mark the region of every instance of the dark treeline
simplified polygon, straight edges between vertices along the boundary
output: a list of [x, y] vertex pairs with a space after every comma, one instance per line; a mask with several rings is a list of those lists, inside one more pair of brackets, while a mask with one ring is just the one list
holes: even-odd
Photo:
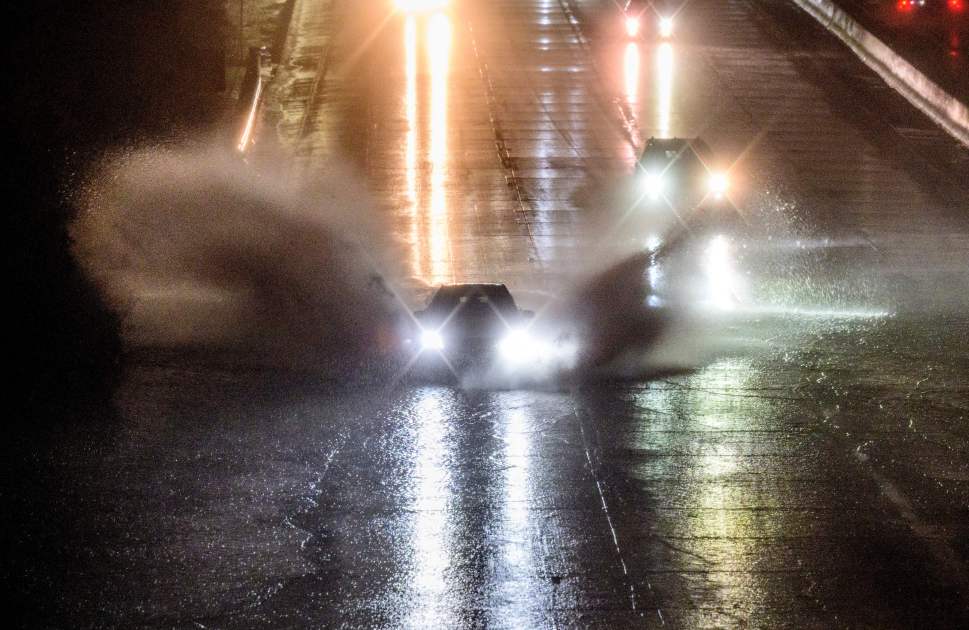
[[118, 322], [74, 266], [69, 251], [68, 225], [75, 210], [69, 196], [82, 182], [85, 171], [107, 150], [145, 142], [166, 141], [212, 120], [223, 85], [223, 3], [215, 0], [99, 0], [88, 2], [41, 0], [7, 7], [7, 25], [13, 31], [7, 38], [3, 69], [9, 89], [4, 101], [8, 160], [3, 184], [13, 246], [14, 346], [15, 390], [26, 405], [26, 413], [43, 412], [47, 407], [103, 390], [112, 380], [119, 351]]
[[70, 572], [61, 549], [79, 534], [72, 515], [77, 508], [57, 497], [54, 469], [45, 466], [60, 425], [91, 420], [102, 422], [111, 417], [107, 401], [121, 371], [118, 315], [109, 310], [75, 265], [70, 252], [69, 225], [77, 209], [70, 198], [84, 180], [85, 173], [106, 151], [149, 142], [167, 142], [210, 124], [218, 114], [223, 78], [223, 8], [219, 0], [97, 0], [93, 1], [33, 0], [8, 4], [4, 9], [7, 32], [4, 40], [2, 117], [6, 146], [2, 180], [8, 238], [8, 314], [7, 391], [13, 393], [13, 407], [5, 414], [0, 492], [5, 505], [2, 581], [13, 603], [8, 616], [14, 627], [54, 627], [71, 616], [56, 601]]

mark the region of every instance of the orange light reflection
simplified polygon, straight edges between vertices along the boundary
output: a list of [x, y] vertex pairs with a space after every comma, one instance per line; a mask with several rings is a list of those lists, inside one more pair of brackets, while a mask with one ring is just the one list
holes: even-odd
[[627, 103], [631, 106], [635, 105], [638, 99], [640, 72], [640, 51], [637, 44], [631, 42], [626, 45], [624, 60], [624, 78], [625, 96]]
[[431, 72], [430, 155], [431, 178], [430, 183], [430, 268], [427, 280], [433, 284], [453, 281], [453, 271], [451, 263], [447, 200], [445, 187], [448, 152], [448, 78], [451, 44], [451, 21], [445, 14], [439, 13], [431, 17], [428, 24], [427, 53]]
[[657, 49], [657, 101], [658, 121], [657, 138], [670, 138], [670, 133], [674, 75], [674, 60], [672, 44], [666, 42], [659, 45]]
[[406, 81], [405, 108], [407, 124], [405, 151], [405, 166], [407, 195], [411, 220], [412, 273], [419, 273], [421, 254], [420, 222], [418, 216], [417, 167], [417, 26], [414, 16], [408, 16], [405, 22], [405, 71]]
[[[411, 274], [429, 284], [452, 283], [454, 276], [449, 229], [449, 211], [447, 202], [449, 97], [448, 88], [452, 32], [451, 20], [445, 13], [436, 13], [430, 16], [406, 16], [404, 24], [404, 61], [405, 79], [404, 112], [407, 122], [404, 156], [406, 203], [410, 219]], [[429, 75], [429, 85], [421, 80], [424, 69]], [[423, 56], [419, 55], [419, 48], [423, 48]]]

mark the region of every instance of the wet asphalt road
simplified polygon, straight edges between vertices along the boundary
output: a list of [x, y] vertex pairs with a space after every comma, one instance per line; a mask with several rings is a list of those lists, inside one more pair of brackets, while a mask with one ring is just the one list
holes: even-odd
[[43, 542], [58, 568], [47, 614], [74, 627], [244, 628], [265, 627], [965, 627], [969, 622], [969, 319], [965, 314], [969, 244], [969, 156], [884, 86], [812, 21], [784, 3], [753, 0], [694, 0], [683, 7], [671, 42], [623, 40], [613, 3], [571, 0], [464, 1], [448, 14], [406, 17], [345, 0], [297, 1], [290, 44], [274, 97], [279, 146], [294, 155], [293, 177], [311, 179], [336, 159], [351, 163], [373, 195], [388, 244], [403, 250], [401, 291], [419, 304], [420, 287], [448, 281], [504, 281], [530, 306], [567, 277], [628, 253], [624, 208], [606, 202], [648, 136], [699, 135], [736, 162], [735, 202], [747, 221], [746, 239], [729, 262], [745, 289], [742, 303], [668, 345], [687, 368], [658, 376], [545, 391], [472, 391], [421, 384], [352, 387], [297, 375], [225, 369], [160, 358], [134, 363], [117, 395], [116, 420], [67, 426], [57, 440], [49, 485], [60, 535]]

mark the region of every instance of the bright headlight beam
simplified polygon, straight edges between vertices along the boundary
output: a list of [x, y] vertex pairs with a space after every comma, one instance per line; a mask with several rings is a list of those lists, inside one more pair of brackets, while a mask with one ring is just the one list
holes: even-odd
[[661, 174], [654, 173], [650, 173], [645, 175], [643, 182], [644, 192], [653, 200], [657, 200], [664, 194], [665, 182]]
[[444, 341], [442, 336], [438, 331], [428, 330], [422, 331], [421, 340], [421, 345], [423, 350], [440, 351], [444, 349]]
[[673, 32], [673, 19], [670, 17], [661, 17], [659, 20], [659, 30], [661, 37], [666, 38], [671, 37]]
[[738, 290], [740, 286], [741, 279], [734, 266], [729, 240], [724, 235], [718, 235], [711, 238], [703, 257], [703, 263], [707, 279], [707, 304], [721, 310], [732, 310], [736, 307]]
[[625, 17], [625, 29], [628, 37], [637, 37], [639, 32], [640, 22], [638, 17], [630, 16]]
[[498, 348], [500, 354], [504, 360], [513, 363], [520, 363], [537, 358], [537, 347], [530, 335], [525, 330], [512, 330], [500, 342]]
[[708, 189], [711, 194], [718, 198], [726, 194], [729, 187], [729, 177], [724, 173], [712, 173], [708, 179]]

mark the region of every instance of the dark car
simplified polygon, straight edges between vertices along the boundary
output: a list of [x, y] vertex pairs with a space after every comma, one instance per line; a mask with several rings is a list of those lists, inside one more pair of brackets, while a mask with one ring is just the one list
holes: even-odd
[[743, 274], [735, 268], [739, 261], [736, 244], [745, 240], [749, 227], [746, 220], [730, 198], [730, 182], [724, 165], [705, 142], [698, 138], [650, 138], [637, 164], [635, 185], [640, 219], [647, 224], [658, 224], [663, 226], [652, 243], [646, 244], [653, 257], [650, 267], [651, 306], [671, 302], [713, 303], [722, 308], [731, 308], [740, 298]]
[[670, 207], [685, 218], [697, 210], [716, 208], [728, 205], [729, 179], [727, 172], [704, 141], [698, 138], [650, 138], [646, 144], [637, 165], [636, 174], [640, 203], [646, 206]]
[[623, 6], [624, 29], [627, 37], [634, 39], [638, 38], [646, 29], [652, 28], [659, 37], [668, 38], [672, 36], [673, 30], [673, 18], [675, 11], [664, 3], [647, 0], [627, 0]]
[[413, 354], [414, 367], [419, 373], [448, 371], [457, 375], [472, 369], [501, 365], [510, 367], [541, 359], [541, 345], [528, 330], [535, 314], [519, 308], [505, 284], [444, 284], [436, 290], [425, 309], [415, 313], [416, 327], [407, 342]]

